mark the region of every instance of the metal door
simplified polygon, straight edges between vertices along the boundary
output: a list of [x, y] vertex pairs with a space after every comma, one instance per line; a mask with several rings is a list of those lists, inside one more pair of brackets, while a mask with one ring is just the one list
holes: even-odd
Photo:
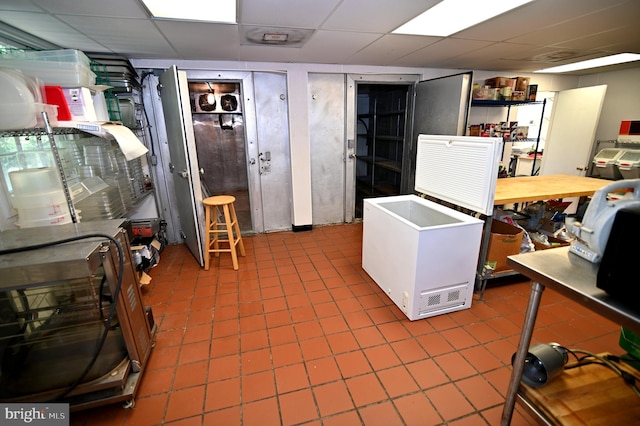
[[607, 85], [596, 86], [560, 91], [555, 97], [549, 130], [545, 143], [540, 175], [556, 174], [566, 174], [584, 176], [589, 167], [590, 156], [606, 91]]
[[341, 223], [345, 221], [344, 175], [345, 171], [344, 116], [345, 83], [343, 74], [309, 74], [309, 116], [310, 126], [313, 130], [310, 135], [312, 196], [312, 220], [314, 225], [324, 224]]
[[286, 74], [256, 72], [254, 76], [254, 84], [255, 114], [257, 118], [257, 133], [260, 137], [258, 143], [259, 148], [258, 159], [263, 218], [264, 230], [270, 231], [290, 229], [292, 224], [291, 207], [292, 200], [288, 113], [287, 100], [287, 87]]
[[161, 97], [164, 113], [170, 159], [169, 169], [173, 176], [179, 218], [180, 234], [184, 242], [201, 266], [204, 266], [204, 229], [198, 225], [204, 223], [204, 210], [201, 203], [202, 195], [199, 180], [198, 165], [192, 119], [190, 109], [183, 107], [190, 105], [186, 73], [173, 66], [160, 76], [161, 90]]

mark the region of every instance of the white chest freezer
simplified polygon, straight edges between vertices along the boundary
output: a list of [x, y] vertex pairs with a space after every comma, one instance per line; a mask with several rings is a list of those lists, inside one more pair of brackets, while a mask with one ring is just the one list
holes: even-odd
[[[411, 321], [471, 307], [483, 228], [483, 221], [472, 216], [415, 195], [403, 195], [365, 199], [363, 211], [363, 246], [362, 267]], [[491, 215], [502, 142], [500, 138], [491, 138], [419, 135], [415, 187], [417, 191], [482, 214]]]

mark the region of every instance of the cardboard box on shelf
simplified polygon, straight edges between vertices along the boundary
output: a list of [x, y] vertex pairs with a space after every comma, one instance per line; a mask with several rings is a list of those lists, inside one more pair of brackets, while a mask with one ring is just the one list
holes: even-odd
[[492, 88], [498, 88], [509, 87], [514, 88], [515, 82], [515, 80], [511, 78], [503, 77], [494, 77], [485, 80], [485, 84], [486, 86], [490, 86]]
[[522, 91], [526, 93], [527, 89], [529, 85], [530, 79], [529, 77], [515, 77], [515, 86], [514, 90], [517, 91]]
[[493, 266], [495, 264], [493, 268], [494, 272], [501, 272], [509, 269], [506, 263], [507, 256], [520, 253], [520, 249], [524, 230], [499, 220], [493, 220], [492, 222], [487, 254], [486, 262]]
[[524, 101], [525, 99], [526, 94], [525, 91], [513, 91], [512, 94], [512, 101]]

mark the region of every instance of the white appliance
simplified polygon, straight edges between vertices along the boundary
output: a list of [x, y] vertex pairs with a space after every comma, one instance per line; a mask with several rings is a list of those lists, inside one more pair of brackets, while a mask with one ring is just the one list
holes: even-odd
[[[621, 208], [640, 207], [640, 179], [617, 180], [596, 191], [589, 204], [584, 215], [582, 222], [574, 222], [571, 226], [571, 233], [577, 237], [570, 246], [569, 251], [593, 263], [599, 263], [605, 250], [616, 214]], [[631, 198], [609, 199], [609, 193], [632, 188]]]
[[[410, 320], [416, 320], [471, 307], [483, 225], [483, 221], [472, 216], [415, 195], [395, 196], [365, 199], [363, 214], [363, 268]], [[429, 135], [419, 135], [418, 142], [415, 188], [418, 192], [467, 209], [491, 216], [502, 143], [500, 138]]]

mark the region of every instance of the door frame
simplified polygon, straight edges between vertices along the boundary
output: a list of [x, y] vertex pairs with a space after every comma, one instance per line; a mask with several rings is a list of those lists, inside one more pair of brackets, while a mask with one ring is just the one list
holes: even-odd
[[[355, 182], [356, 168], [355, 154], [356, 150], [357, 108], [357, 86], [360, 84], [378, 84], [385, 85], [398, 84], [415, 86], [422, 76], [418, 74], [347, 74], [346, 81], [345, 144], [345, 151], [344, 155], [345, 161], [345, 211], [344, 215], [346, 223], [353, 222], [355, 215], [356, 181]], [[410, 120], [412, 114], [409, 110], [407, 116], [407, 124]], [[411, 137], [411, 133], [405, 134], [405, 137]]]
[[235, 71], [193, 70], [186, 69], [187, 81], [232, 81], [240, 84], [241, 95], [243, 98], [243, 111], [245, 134], [245, 144], [247, 163], [247, 172], [253, 232], [260, 233], [264, 232], [264, 225], [262, 203], [262, 198], [259, 168], [259, 153], [256, 116], [256, 111], [254, 99], [254, 91], [253, 72]]

